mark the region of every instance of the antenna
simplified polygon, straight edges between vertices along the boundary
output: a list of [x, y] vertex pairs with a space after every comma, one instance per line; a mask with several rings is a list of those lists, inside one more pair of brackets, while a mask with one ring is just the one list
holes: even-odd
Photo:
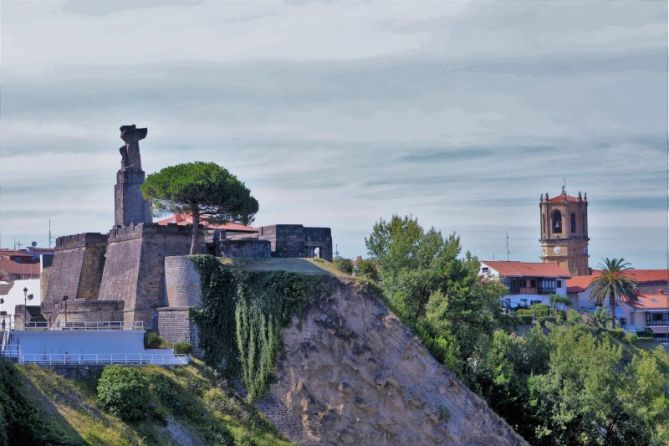
[[52, 238], [51, 225], [51, 221], [49, 218], [48, 223], [48, 248], [50, 249], [52, 246]]
[[513, 252], [510, 249], [510, 238], [509, 233], [510, 232], [506, 231], [506, 260], [508, 261], [510, 260], [510, 256]]

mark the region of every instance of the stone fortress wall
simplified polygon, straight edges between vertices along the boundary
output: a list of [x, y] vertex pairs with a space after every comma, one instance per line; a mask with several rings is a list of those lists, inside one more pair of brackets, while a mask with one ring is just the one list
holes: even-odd
[[[86, 233], [58, 238], [53, 264], [45, 270], [42, 280], [43, 301], [42, 312], [48, 322], [64, 321], [66, 311], [68, 322], [99, 321], [123, 321], [127, 324], [141, 320], [146, 328], [156, 329], [170, 342], [185, 341], [197, 346], [197, 330], [189, 315], [189, 308], [201, 306], [201, 298], [188, 294], [200, 289], [199, 276], [187, 255], [190, 249], [191, 226], [161, 225], [152, 223], [149, 203], [143, 198], [140, 188], [146, 176], [141, 167], [138, 142], [146, 137], [147, 129], [138, 129], [134, 125], [121, 127], [121, 137], [126, 144], [121, 148], [122, 162], [115, 187], [115, 225], [108, 234]], [[262, 226], [255, 235], [226, 237], [224, 231], [219, 231], [206, 246], [204, 242], [200, 251], [231, 258], [259, 259], [274, 257], [309, 257], [317, 255], [327, 260], [332, 260], [332, 239], [330, 228], [308, 228], [301, 225], [282, 225]]]

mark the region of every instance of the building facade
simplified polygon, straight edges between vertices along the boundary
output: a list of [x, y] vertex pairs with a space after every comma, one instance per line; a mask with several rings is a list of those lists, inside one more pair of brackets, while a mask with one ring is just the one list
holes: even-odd
[[567, 279], [571, 276], [564, 268], [555, 263], [526, 262], [514, 261], [481, 261], [479, 276], [489, 280], [498, 280], [508, 288], [508, 293], [501, 298], [502, 305], [507, 308], [523, 308], [539, 303], [550, 305], [550, 296], [554, 294], [562, 296], [567, 296]]

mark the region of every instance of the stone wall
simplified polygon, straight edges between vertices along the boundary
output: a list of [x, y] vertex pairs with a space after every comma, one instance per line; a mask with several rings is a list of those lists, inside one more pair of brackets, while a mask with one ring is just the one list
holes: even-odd
[[165, 258], [164, 262], [165, 266], [165, 277], [167, 301], [169, 307], [198, 307], [202, 306], [202, 296], [200, 275], [190, 257], [191, 256], [171, 256]]
[[225, 257], [235, 259], [251, 259], [270, 258], [272, 254], [271, 243], [269, 240], [262, 240], [251, 238], [241, 238], [237, 239], [224, 239], [219, 241], [217, 245], [218, 247], [216, 253], [217, 256]]
[[332, 241], [330, 228], [306, 228], [301, 225], [272, 225], [259, 228], [258, 233], [258, 238], [262, 240], [269, 240], [271, 244], [272, 257], [290, 258], [301, 257], [312, 257], [316, 255], [331, 262], [332, 258]]
[[114, 228], [109, 235], [106, 260], [100, 292], [100, 300], [121, 300], [125, 302], [124, 318], [125, 322], [143, 321], [146, 327], [155, 327], [154, 314], [157, 308], [166, 305], [164, 257], [183, 255], [188, 254], [190, 247], [190, 228], [173, 225], [161, 226], [153, 224], [141, 224], [133, 226]]
[[119, 300], [99, 301], [82, 300], [74, 301], [69, 300], [65, 302], [62, 301], [54, 305], [54, 311], [50, 317], [49, 324], [51, 325], [60, 323], [63, 324], [67, 321], [68, 323], [87, 322], [115, 322], [123, 320], [123, 316], [124, 302]]
[[199, 342], [199, 330], [197, 325], [190, 316], [189, 308], [185, 307], [177, 308], [168, 307], [158, 308], [158, 334], [170, 344], [174, 344], [178, 342], [183, 342], [191, 344], [195, 355], [200, 355]]
[[102, 276], [106, 246], [106, 236], [99, 233], [85, 233], [63, 237], [59, 237], [56, 242], [56, 248], [52, 266], [47, 271], [44, 278], [43, 293], [43, 314], [48, 314], [52, 312], [54, 303], [60, 302], [65, 295], [72, 299], [97, 299]]

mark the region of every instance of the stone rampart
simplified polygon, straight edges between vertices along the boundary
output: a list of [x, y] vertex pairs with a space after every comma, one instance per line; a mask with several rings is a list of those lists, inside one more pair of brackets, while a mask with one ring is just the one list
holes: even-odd
[[104, 257], [106, 249], [106, 236], [98, 233], [85, 233], [58, 238], [53, 263], [44, 278], [43, 299], [43, 313], [48, 316], [53, 310], [53, 304], [62, 300], [65, 295], [72, 299], [97, 299], [104, 266]]
[[190, 257], [191, 256], [171, 256], [165, 258], [165, 277], [167, 301], [169, 307], [198, 307], [202, 306], [202, 297], [200, 275]]
[[158, 308], [158, 334], [169, 343], [174, 344], [178, 342], [183, 342], [191, 344], [194, 350], [194, 354], [200, 355], [199, 342], [199, 330], [197, 325], [191, 317], [189, 308], [185, 307], [176, 308], [168, 307]]
[[110, 322], [123, 321], [123, 317], [124, 301], [111, 301], [69, 300], [59, 302], [54, 305], [54, 311], [49, 321], [51, 325], [60, 323], [91, 322]]
[[218, 242], [217, 255], [223, 257], [235, 259], [251, 259], [270, 258], [272, 254], [271, 247], [271, 242], [268, 240], [262, 240], [250, 238], [241, 238], [237, 239], [223, 239]]
[[141, 224], [114, 228], [109, 234], [106, 260], [100, 292], [100, 300], [121, 300], [125, 301], [124, 322], [143, 321], [146, 327], [155, 327], [154, 314], [157, 308], [166, 305], [164, 257], [184, 255], [188, 253], [190, 248], [190, 228], [173, 225], [162, 226], [153, 224]]

